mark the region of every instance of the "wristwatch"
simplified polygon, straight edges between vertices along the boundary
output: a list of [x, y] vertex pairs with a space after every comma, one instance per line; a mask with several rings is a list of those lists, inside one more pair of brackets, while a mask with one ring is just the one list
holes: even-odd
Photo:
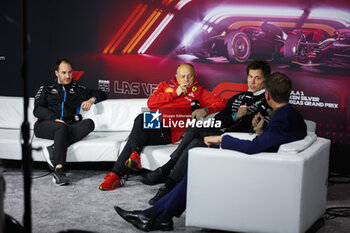
[[204, 110], [207, 114], [209, 111], [210, 110], [206, 107], [204, 107]]

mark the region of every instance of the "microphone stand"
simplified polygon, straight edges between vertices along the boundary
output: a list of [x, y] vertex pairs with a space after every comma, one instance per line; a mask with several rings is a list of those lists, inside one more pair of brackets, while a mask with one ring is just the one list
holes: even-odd
[[31, 194], [32, 170], [31, 166], [32, 160], [32, 150], [30, 142], [30, 128], [28, 120], [28, 107], [29, 103], [28, 84], [28, 59], [29, 35], [27, 31], [27, 27], [28, 19], [27, 12], [28, 8], [26, 0], [22, 0], [22, 47], [23, 45], [22, 51], [23, 55], [22, 60], [22, 76], [23, 86], [24, 116], [24, 120], [21, 127], [22, 139], [22, 156], [24, 183], [24, 214], [23, 218], [25, 233], [32, 233], [32, 227], [31, 204]]

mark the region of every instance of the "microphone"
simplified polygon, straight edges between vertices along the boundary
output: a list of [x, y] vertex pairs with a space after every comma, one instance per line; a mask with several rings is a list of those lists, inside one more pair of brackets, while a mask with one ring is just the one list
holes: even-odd
[[260, 105], [259, 106], [258, 112], [259, 112], [264, 116], [269, 116], [269, 115], [272, 111], [272, 110], [267, 103], [265, 99], [264, 99]]
[[200, 102], [197, 100], [193, 100], [190, 105], [191, 107], [192, 112], [196, 110], [196, 109], [200, 109]]
[[[193, 100], [190, 105], [191, 107], [192, 112], [196, 110], [196, 109], [200, 109], [200, 102], [197, 100]], [[198, 120], [195, 116], [194, 119]]]
[[251, 106], [253, 103], [253, 92], [247, 92], [243, 98], [242, 102], [242, 106], [243, 105]]
[[74, 115], [72, 119], [66, 122], [67, 124], [71, 124], [81, 121], [83, 119], [81, 114], [77, 114], [75, 115]]

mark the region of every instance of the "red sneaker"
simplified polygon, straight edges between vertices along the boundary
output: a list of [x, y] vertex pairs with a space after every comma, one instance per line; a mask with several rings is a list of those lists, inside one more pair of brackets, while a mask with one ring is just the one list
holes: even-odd
[[138, 170], [142, 169], [140, 156], [135, 150], [130, 156], [128, 160], [126, 160], [125, 165], [128, 168], [134, 170]]
[[103, 183], [101, 185], [100, 183], [99, 189], [102, 190], [113, 190], [117, 188], [118, 187], [122, 186], [123, 184], [120, 179], [119, 176], [114, 173], [110, 172], [112, 173], [107, 174], [104, 178], [105, 179]]

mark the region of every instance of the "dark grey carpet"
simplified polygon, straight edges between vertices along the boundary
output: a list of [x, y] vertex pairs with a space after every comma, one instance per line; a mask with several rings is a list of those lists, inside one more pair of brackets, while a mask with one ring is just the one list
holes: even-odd
[[[113, 206], [118, 205], [128, 210], [149, 208], [148, 201], [157, 191], [160, 186], [148, 186], [144, 185], [138, 181], [138, 176], [131, 176], [125, 186], [119, 189], [112, 191], [99, 191], [98, 186], [103, 180], [106, 171], [80, 170], [72, 170], [67, 173], [71, 181], [71, 185], [65, 186], [58, 186], [53, 183], [51, 175], [39, 178], [33, 180], [32, 193], [32, 208], [33, 232], [57, 232], [69, 229], [79, 229], [103, 233], [112, 232], [141, 232], [120, 218], [115, 211]], [[22, 223], [24, 205], [23, 196], [23, 177], [20, 169], [8, 169], [3, 173], [6, 184], [6, 190], [4, 204], [4, 211]], [[175, 218], [176, 232], [182, 232], [185, 230], [184, 215], [179, 218]], [[34, 170], [32, 175], [37, 176], [47, 173], [46, 170]]]
[[[144, 185], [138, 181], [138, 176], [131, 176], [129, 180], [124, 187], [113, 191], [99, 191], [98, 186], [103, 180], [106, 171], [86, 170], [70, 170], [68, 174], [71, 180], [71, 185], [67, 186], [58, 186], [52, 183], [51, 175], [39, 178], [33, 180], [32, 193], [32, 204], [33, 232], [40, 232], [46, 233], [57, 232], [70, 229], [77, 229], [103, 233], [118, 232], [126, 233], [131, 232], [141, 232], [120, 218], [113, 209], [113, 205], [118, 205], [128, 210], [149, 208], [148, 201], [157, 191], [160, 186], [148, 186]], [[4, 211], [22, 223], [24, 205], [23, 198], [23, 178], [21, 170], [17, 168], [9, 168], [3, 173], [6, 183], [6, 190], [4, 204]], [[350, 184], [329, 185], [328, 206], [350, 206]], [[314, 232], [321, 233], [341, 233], [350, 232], [350, 218], [337, 218], [328, 221]], [[185, 213], [179, 218], [174, 218], [175, 232], [218, 232], [220, 231], [206, 230], [190, 227], [185, 227]], [[33, 175], [38, 176], [47, 172], [45, 169], [33, 169]]]

